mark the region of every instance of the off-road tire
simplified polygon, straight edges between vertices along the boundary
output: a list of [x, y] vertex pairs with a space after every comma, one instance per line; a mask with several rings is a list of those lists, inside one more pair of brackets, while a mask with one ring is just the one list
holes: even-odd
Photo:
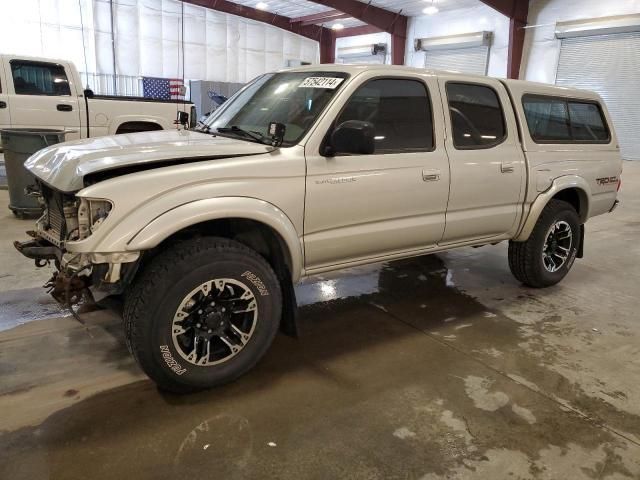
[[[125, 333], [128, 348], [144, 372], [162, 389], [177, 393], [188, 393], [224, 384], [234, 380], [252, 368], [265, 353], [272, 342], [279, 328], [282, 308], [281, 288], [275, 273], [267, 261], [257, 253], [236, 241], [215, 237], [205, 237], [178, 243], [156, 256], [137, 277], [126, 297], [123, 314]], [[203, 366], [191, 364], [183, 359], [174, 344], [172, 334], [172, 323], [177, 310], [186, 295], [201, 284], [215, 278], [240, 279], [251, 291], [258, 305], [258, 314], [253, 334], [237, 355], [217, 365]]]
[[[578, 252], [580, 239], [580, 219], [574, 207], [567, 202], [560, 200], [551, 200], [543, 210], [529, 238], [523, 242], [510, 241], [508, 252], [509, 266], [512, 273], [517, 280], [530, 287], [541, 288], [555, 285], [565, 277], [571, 268]], [[558, 221], [564, 221], [571, 227], [572, 241], [567, 261], [556, 272], [550, 272], [545, 268], [543, 260], [543, 250], [547, 234], [552, 226]]]

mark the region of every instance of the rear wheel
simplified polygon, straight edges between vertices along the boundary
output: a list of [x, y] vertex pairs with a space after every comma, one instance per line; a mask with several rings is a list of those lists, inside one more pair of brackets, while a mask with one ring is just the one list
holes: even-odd
[[551, 200], [541, 214], [528, 240], [524, 242], [518, 242], [510, 241], [509, 246], [509, 264], [511, 272], [519, 281], [531, 287], [539, 288], [553, 285], [561, 281], [567, 274], [573, 265], [578, 251], [580, 239], [580, 220], [577, 213], [571, 204], [560, 200]]
[[211, 387], [232, 381], [253, 367], [268, 349], [279, 327], [282, 304], [280, 285], [271, 267], [259, 254], [237, 242], [221, 238], [206, 238], [179, 243], [156, 257], [135, 282], [127, 298], [123, 315], [129, 348], [143, 370], [163, 389], [183, 393]]

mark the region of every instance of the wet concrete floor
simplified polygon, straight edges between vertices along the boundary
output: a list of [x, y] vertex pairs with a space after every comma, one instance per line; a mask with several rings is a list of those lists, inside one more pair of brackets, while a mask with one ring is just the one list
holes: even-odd
[[[28, 263], [8, 272], [23, 282], [16, 288], [0, 284], [0, 421], [0, 479], [171, 479], [188, 475], [200, 478], [368, 478], [427, 479], [447, 478], [640, 479], [640, 164], [626, 164], [621, 209], [588, 222], [586, 255], [561, 285], [541, 291], [519, 286], [507, 269], [505, 244], [357, 268], [308, 280], [298, 288], [302, 334], [298, 340], [279, 335], [264, 360], [249, 374], [229, 386], [185, 397], [160, 393], [139, 371], [125, 348], [118, 316], [108, 311], [88, 312], [86, 327], [59, 313], [45, 298], [38, 299], [34, 289], [46, 272], [33, 274]], [[6, 217], [0, 219], [0, 265], [20, 265], [6, 246], [7, 236], [29, 224]]]

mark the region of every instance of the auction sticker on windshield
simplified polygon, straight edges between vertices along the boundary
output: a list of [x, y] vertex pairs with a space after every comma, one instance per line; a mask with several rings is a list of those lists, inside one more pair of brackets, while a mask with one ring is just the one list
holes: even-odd
[[308, 77], [302, 81], [298, 88], [316, 88], [335, 89], [343, 82], [344, 78], [326, 77]]

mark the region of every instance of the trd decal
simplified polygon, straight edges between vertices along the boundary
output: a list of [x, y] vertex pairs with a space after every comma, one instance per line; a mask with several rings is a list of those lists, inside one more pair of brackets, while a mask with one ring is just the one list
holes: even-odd
[[616, 176], [612, 176], [614, 177], [606, 177], [598, 178], [596, 179], [596, 183], [601, 186], [607, 185], [610, 184], [614, 184], [618, 182], [618, 177]]

